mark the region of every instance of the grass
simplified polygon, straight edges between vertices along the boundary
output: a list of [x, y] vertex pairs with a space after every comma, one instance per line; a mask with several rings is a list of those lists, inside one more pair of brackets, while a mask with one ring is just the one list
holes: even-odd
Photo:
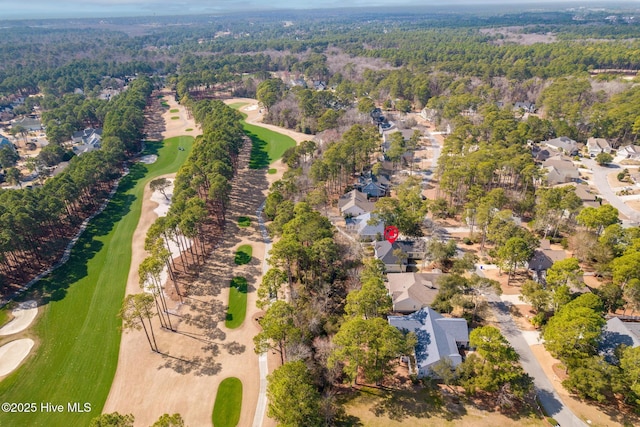
[[275, 174], [277, 173], [277, 169], [273, 168], [269, 168], [268, 170], [268, 174]]
[[161, 101], [161, 106], [167, 108], [169, 107], [169, 104], [165, 101]]
[[233, 103], [229, 104], [229, 107], [236, 109], [239, 109], [248, 104], [249, 103], [243, 102], [236, 102], [238, 103]]
[[13, 308], [8, 308], [13, 304], [8, 304], [8, 305], [1, 308], [0, 309], [0, 327], [2, 327], [13, 319], [13, 316], [11, 312]]
[[177, 120], [181, 118], [178, 116], [171, 116], [171, 120]]
[[532, 427], [541, 427], [546, 425], [544, 421], [534, 414], [525, 411], [521, 414], [504, 414], [476, 407], [473, 403], [461, 396], [462, 403], [456, 403], [431, 387], [411, 390], [391, 390], [368, 387], [361, 387], [360, 391], [353, 392], [342, 395], [339, 399], [339, 403], [344, 412], [336, 424], [340, 426], [399, 427], [408, 425], [430, 427], [448, 427], [456, 425], [464, 425], [482, 427], [492, 427], [496, 426], [513, 427], [527, 426]]
[[188, 132], [193, 131], [193, 128], [188, 128], [184, 130]]
[[[160, 175], [177, 171], [190, 153], [193, 137], [175, 137], [160, 143], [148, 143], [144, 154], [158, 154], [158, 160], [153, 164], [136, 163], [131, 165], [129, 174], [121, 180], [119, 188], [103, 213], [93, 219], [75, 246], [67, 263], [39, 282], [23, 299], [40, 298], [42, 314], [31, 330], [39, 344], [37, 351], [30, 356], [22, 366], [0, 382], [0, 402], [51, 402], [65, 405], [65, 411], [61, 413], [0, 413], [0, 425], [61, 426], [88, 425], [90, 420], [101, 413], [112, 383], [117, 365], [121, 334], [121, 323], [117, 316], [124, 297], [131, 257], [131, 242], [140, 217], [144, 186], [150, 180]], [[66, 402], [86, 402], [91, 404], [91, 412], [75, 413], [66, 411]], [[178, 145], [184, 147], [184, 151], [177, 150]]]
[[247, 296], [247, 290], [248, 286], [246, 278], [238, 276], [232, 279], [230, 285], [229, 304], [226, 316], [225, 325], [228, 328], [233, 329], [241, 326], [246, 316]]
[[241, 227], [249, 227], [251, 224], [251, 220], [249, 217], [243, 216], [239, 216], [238, 219], [238, 226]]
[[236, 427], [239, 421], [240, 417], [242, 398], [242, 383], [238, 378], [230, 377], [222, 381], [219, 385], [213, 409], [212, 420], [214, 427]]
[[179, 109], [170, 109], [169, 112], [172, 113], [178, 113], [179, 111]]
[[[252, 140], [252, 147], [249, 165], [251, 169], [262, 169], [266, 168], [272, 163], [280, 159], [287, 149], [296, 145], [296, 142], [291, 138], [281, 133], [277, 132], [258, 126], [249, 124], [242, 119], [242, 124], [244, 132]], [[233, 108], [239, 109], [244, 103], [229, 104]], [[242, 114], [245, 119], [247, 114]]]
[[251, 260], [252, 254], [252, 245], [241, 245], [236, 252], [234, 260], [235, 264], [240, 265], [248, 264]]

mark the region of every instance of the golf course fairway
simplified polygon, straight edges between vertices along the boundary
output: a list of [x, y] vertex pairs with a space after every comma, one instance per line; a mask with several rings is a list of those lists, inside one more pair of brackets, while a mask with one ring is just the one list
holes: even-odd
[[117, 365], [121, 334], [121, 322], [117, 315], [123, 301], [131, 259], [131, 241], [141, 213], [143, 191], [147, 182], [157, 176], [177, 171], [186, 159], [191, 149], [193, 137], [175, 137], [159, 143], [148, 143], [144, 154], [158, 154], [158, 160], [152, 164], [136, 163], [131, 166], [129, 174], [122, 178], [118, 190], [104, 211], [92, 220], [72, 251], [69, 261], [37, 284], [26, 296], [42, 300], [42, 314], [28, 333], [37, 342], [31, 354], [23, 365], [0, 382], [0, 402], [27, 404], [19, 407], [17, 412], [0, 411], [0, 426], [85, 426], [101, 412], [111, 387]]

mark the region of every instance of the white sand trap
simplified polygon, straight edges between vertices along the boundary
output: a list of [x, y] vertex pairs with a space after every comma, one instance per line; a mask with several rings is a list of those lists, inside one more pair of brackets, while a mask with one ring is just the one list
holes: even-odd
[[139, 162], [147, 164], [152, 164], [156, 162], [158, 157], [157, 155], [147, 155], [140, 157], [138, 160]]
[[174, 179], [169, 178], [167, 179], [171, 184], [164, 189], [166, 197], [159, 191], [154, 191], [150, 199], [154, 202], [158, 204], [154, 211], [158, 217], [163, 217], [167, 215], [169, 210], [172, 198], [173, 192], [173, 185]]
[[253, 104], [253, 105], [248, 106], [244, 108], [242, 108], [246, 111], [254, 111], [258, 109], [258, 105], [257, 104]]
[[0, 329], [0, 336], [5, 336], [17, 333], [27, 328], [33, 321], [37, 314], [38, 310], [36, 301], [31, 300], [20, 303], [19, 306], [12, 311], [14, 318]]
[[1, 347], [0, 348], [0, 377], [9, 374], [19, 366], [22, 361], [26, 358], [34, 344], [33, 339], [19, 339], [11, 342]]

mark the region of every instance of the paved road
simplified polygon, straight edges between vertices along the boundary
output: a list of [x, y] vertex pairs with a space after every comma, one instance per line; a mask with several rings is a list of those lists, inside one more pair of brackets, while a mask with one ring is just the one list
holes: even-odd
[[[534, 380], [534, 385], [539, 399], [547, 414], [555, 419], [563, 427], [587, 427], [587, 424], [582, 421], [567, 407], [563, 403], [529, 346], [522, 334], [509, 313], [509, 306], [498, 297], [494, 292], [485, 294], [490, 307], [492, 309], [502, 333], [512, 346], [519, 353], [521, 363], [524, 369]], [[483, 276], [482, 270], [477, 269], [476, 271], [479, 275]]]
[[593, 172], [593, 182], [598, 189], [600, 195], [620, 212], [634, 222], [640, 223], [640, 213], [627, 205], [625, 203], [620, 197], [616, 195], [614, 190], [610, 186], [607, 179], [607, 175], [612, 172], [619, 172], [623, 170], [619, 165], [611, 164], [607, 167], [599, 166], [594, 160], [585, 158], [582, 159], [582, 163], [588, 166]]

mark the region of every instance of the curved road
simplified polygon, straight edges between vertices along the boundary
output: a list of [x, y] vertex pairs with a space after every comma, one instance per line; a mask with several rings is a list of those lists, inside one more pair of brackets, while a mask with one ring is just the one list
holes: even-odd
[[[501, 332], [520, 356], [520, 361], [525, 371], [533, 378], [534, 386], [541, 404], [544, 408], [546, 413], [557, 421], [563, 427], [587, 427], [587, 425], [568, 408], [564, 404], [546, 375], [522, 334], [510, 315], [508, 305], [504, 302], [494, 293], [486, 292], [485, 296], [496, 318]], [[484, 278], [483, 271], [477, 268], [476, 273]]]
[[633, 222], [640, 223], [640, 213], [629, 206], [621, 199], [616, 194], [609, 184], [607, 179], [607, 175], [612, 172], [621, 171], [621, 167], [615, 164], [611, 164], [608, 166], [599, 166], [594, 160], [585, 158], [582, 159], [582, 163], [588, 166], [593, 173], [593, 181], [603, 199], [607, 201], [621, 213], [627, 217]]

